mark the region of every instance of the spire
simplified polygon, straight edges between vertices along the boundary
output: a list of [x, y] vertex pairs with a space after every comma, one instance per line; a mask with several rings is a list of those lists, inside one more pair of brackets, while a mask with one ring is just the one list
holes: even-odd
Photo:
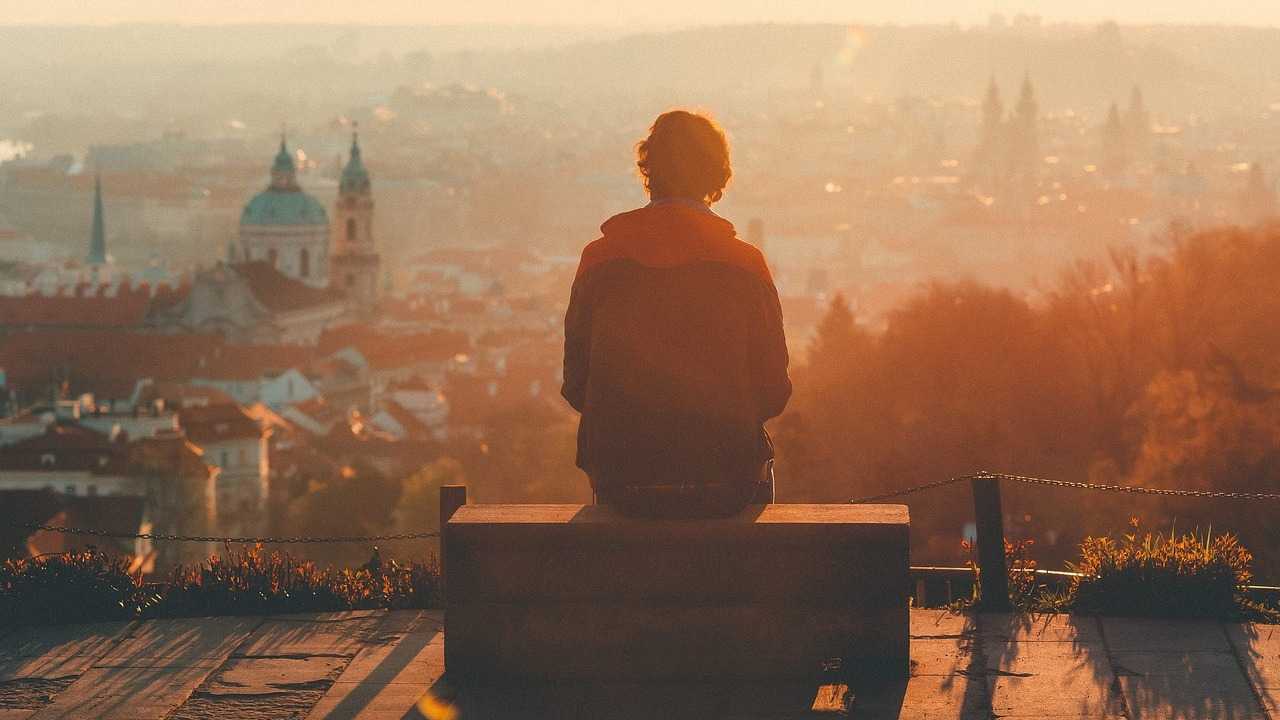
[[279, 149], [271, 169], [271, 189], [279, 191], [294, 191], [298, 189], [296, 173], [296, 166], [292, 155], [287, 148], [287, 139], [284, 131], [282, 128]]
[[1004, 111], [999, 89], [993, 73], [990, 77], [983, 103], [983, 115], [984, 123], [989, 127], [998, 125], [1003, 119]]
[[358, 130], [353, 130], [349, 160], [343, 170], [340, 181], [340, 193], [347, 194], [359, 193], [366, 194], [370, 191], [371, 186], [369, 176], [362, 160], [362, 154], [358, 139]]
[[1135, 84], [1132, 89], [1126, 120], [1127, 128], [1132, 140], [1141, 147], [1149, 139], [1151, 128], [1151, 119], [1150, 114], [1145, 105], [1143, 94], [1140, 87]]
[[296, 167], [292, 156], [287, 147], [285, 134], [282, 131], [279, 149], [274, 161], [273, 167], [273, 171], [296, 171]]
[[101, 265], [106, 263], [105, 232], [103, 207], [100, 176], [95, 173], [94, 198], [90, 247], [87, 262], [91, 265]]
[[1020, 97], [1016, 109], [1018, 119], [1022, 122], [1030, 124], [1034, 124], [1038, 115], [1038, 104], [1035, 95], [1035, 90], [1028, 71], [1024, 75]]
[[1109, 108], [1107, 118], [1101, 132], [1102, 150], [1102, 162], [1108, 173], [1113, 174], [1122, 174], [1125, 170], [1128, 163], [1128, 140], [1126, 128], [1122, 120], [1120, 111], [1117, 102], [1112, 102]]

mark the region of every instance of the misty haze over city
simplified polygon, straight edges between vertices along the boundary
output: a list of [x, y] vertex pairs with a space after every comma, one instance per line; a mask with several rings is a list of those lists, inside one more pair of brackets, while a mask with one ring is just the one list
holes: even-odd
[[[796, 394], [768, 428], [776, 448], [780, 502], [840, 502], [989, 467], [1070, 480], [1157, 487], [1262, 491], [1280, 486], [1280, 236], [1275, 231], [1280, 155], [1280, 9], [1259, 2], [986, 3], [652, 2], [643, 7], [585, 2], [473, 3], [220, 3], [191, 8], [141, 0], [18, 2], [0, 10], [0, 494], [33, 493], [24, 522], [99, 518], [101, 497], [132, 498], [117, 526], [199, 534], [373, 534], [435, 523], [438, 486], [463, 481], [480, 502], [591, 502], [591, 487], [574, 463], [577, 416], [562, 398], [565, 314], [581, 253], [607, 218], [647, 204], [634, 150], [658, 114], [675, 107], [706, 111], [727, 131], [733, 177], [714, 209], [764, 254], [780, 299]], [[1231, 529], [1254, 551], [1262, 579], [1280, 582], [1278, 527], [1237, 504], [1144, 498], [1130, 503], [1016, 487], [1006, 492], [1009, 536], [1029, 540], [1046, 568], [1074, 559], [1082, 537], [1129, 526]], [[956, 487], [912, 503], [912, 564], [963, 564], [974, 527]], [[211, 547], [123, 544], [117, 550], [148, 555], [148, 572], [200, 559]], [[364, 563], [368, 547], [306, 547], [320, 562]], [[23, 553], [67, 548], [39, 534], [12, 540]], [[187, 489], [159, 499], [156, 477]], [[63, 475], [60, 452], [79, 458]]]

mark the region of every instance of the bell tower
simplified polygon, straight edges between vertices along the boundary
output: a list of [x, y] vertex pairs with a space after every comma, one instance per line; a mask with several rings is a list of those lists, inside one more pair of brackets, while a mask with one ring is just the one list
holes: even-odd
[[350, 155], [341, 175], [339, 191], [334, 209], [331, 235], [334, 240], [330, 262], [330, 285], [345, 292], [353, 310], [360, 314], [370, 313], [377, 301], [380, 260], [373, 238], [373, 202], [370, 179], [363, 162], [357, 133], [353, 133]]

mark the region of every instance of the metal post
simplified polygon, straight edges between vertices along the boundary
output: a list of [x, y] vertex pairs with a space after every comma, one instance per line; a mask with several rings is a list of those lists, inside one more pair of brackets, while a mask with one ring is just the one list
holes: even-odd
[[1003, 518], [999, 479], [991, 476], [980, 475], [971, 479], [976, 526], [978, 556], [981, 590], [979, 606], [982, 610], [1005, 611], [1010, 609], [1007, 571], [1004, 545]]
[[446, 529], [448, 521], [456, 512], [460, 508], [467, 503], [467, 485], [455, 484], [440, 486], [439, 503], [439, 544], [440, 548], [439, 563], [442, 581], [446, 579], [445, 557]]

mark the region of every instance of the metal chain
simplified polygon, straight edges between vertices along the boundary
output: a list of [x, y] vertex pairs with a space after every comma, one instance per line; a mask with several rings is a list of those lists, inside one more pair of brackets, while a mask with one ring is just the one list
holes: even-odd
[[[975, 479], [1000, 479], [1023, 484], [1121, 493], [1211, 499], [1280, 501], [1280, 493], [1171, 489], [1067, 481], [1004, 473], [983, 472], [951, 477], [890, 492], [850, 500], [850, 504], [862, 504], [892, 499]], [[157, 533], [119, 533], [97, 530], [38, 524], [19, 524], [14, 527], [67, 534], [117, 539], [135, 539], [180, 542], [203, 542], [249, 544], [293, 544], [360, 543], [437, 538], [441, 534], [436, 531], [363, 536], [301, 537], [241, 537], [191, 536]]]
[[997, 479], [1033, 485], [1133, 494], [1214, 499], [1250, 500], [1273, 501], [1280, 500], [1280, 493], [1271, 493], [1153, 488], [1149, 487], [1065, 481], [1005, 473], [981, 472], [953, 477], [892, 492], [855, 499], [849, 502], [856, 504], [880, 501], [904, 496], [964, 481], [979, 479]]
[[401, 540], [412, 540], [439, 537], [439, 532], [435, 531], [366, 536], [309, 537], [305, 536], [281, 537], [239, 537], [191, 536], [157, 533], [122, 533], [80, 528], [35, 524], [17, 523], [12, 526], [35, 530], [40, 530], [68, 534], [117, 539], [133, 539], [184, 542], [203, 542], [249, 544], [306, 544], [329, 543], [359, 543]]
[[1173, 489], [1168, 489], [1136, 486], [1064, 481], [1002, 473], [980, 473], [975, 477], [990, 477], [1027, 484], [1122, 493], [1212, 499], [1253, 500], [1271, 501], [1280, 500], [1280, 493]]
[[851, 504], [861, 504], [891, 499], [946, 486], [969, 479], [974, 476], [958, 476], [919, 485], [896, 491], [859, 498], [851, 500]]

